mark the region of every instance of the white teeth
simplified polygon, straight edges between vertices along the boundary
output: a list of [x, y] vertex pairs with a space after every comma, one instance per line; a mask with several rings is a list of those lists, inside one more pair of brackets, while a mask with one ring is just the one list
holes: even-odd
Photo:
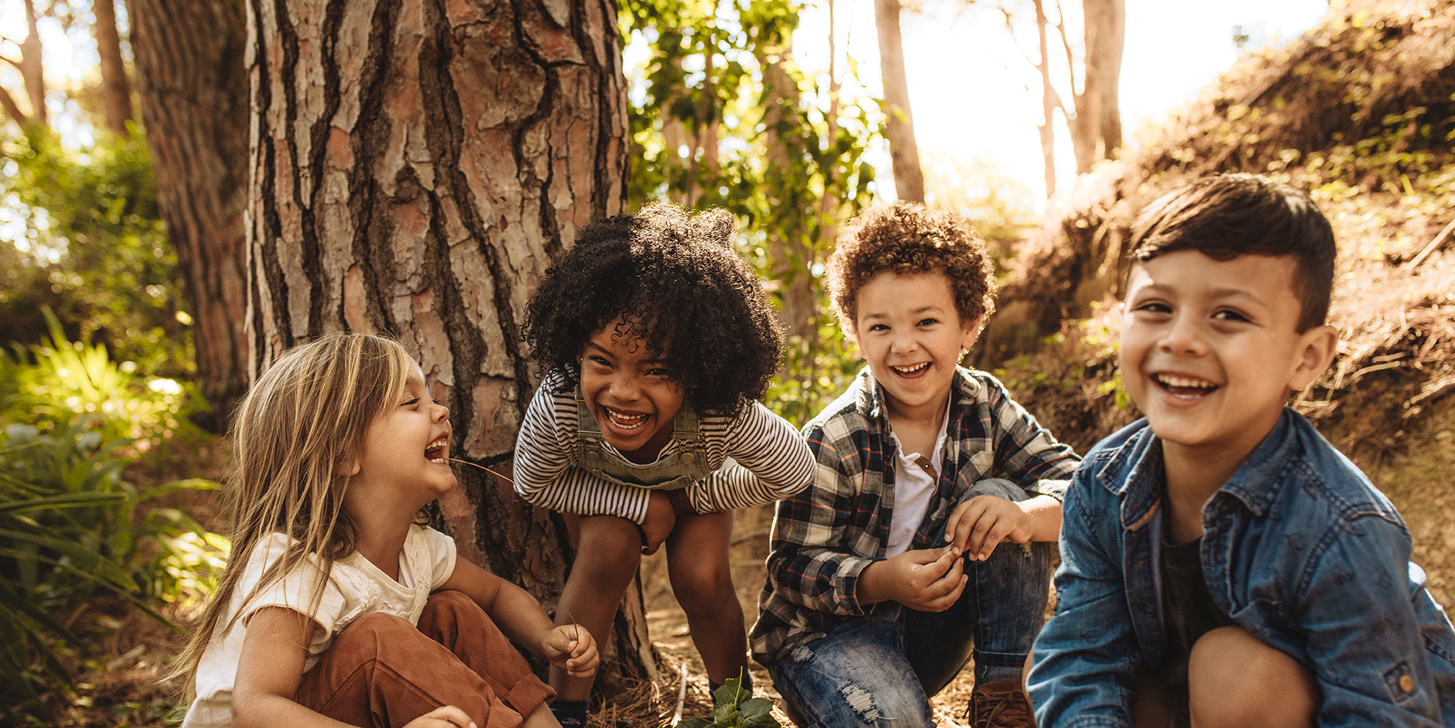
[[907, 367], [898, 367], [890, 366], [897, 372], [903, 374], [911, 374], [919, 371], [929, 366], [930, 362], [924, 362], [919, 364]]
[[448, 460], [444, 458], [431, 458], [430, 461], [435, 464], [440, 464], [442, 465], [447, 464]]
[[1189, 379], [1180, 377], [1165, 375], [1157, 375], [1156, 379], [1163, 384], [1168, 386], [1177, 387], [1199, 388], [1208, 389], [1215, 388], [1217, 385], [1209, 381], [1197, 379]]
[[446, 462], [448, 458], [428, 458], [428, 454], [433, 451], [438, 450], [442, 451], [448, 447], [449, 440], [448, 436], [443, 436], [428, 444], [424, 451], [427, 458], [432, 462], [442, 464]]
[[624, 429], [631, 429], [639, 426], [644, 423], [647, 417], [647, 414], [629, 415], [618, 412], [609, 408], [605, 408], [606, 412], [613, 422]]

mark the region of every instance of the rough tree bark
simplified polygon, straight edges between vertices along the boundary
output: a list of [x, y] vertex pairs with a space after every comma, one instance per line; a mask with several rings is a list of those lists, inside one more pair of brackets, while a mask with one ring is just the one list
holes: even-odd
[[[451, 454], [509, 474], [517, 427], [540, 375], [522, 349], [521, 327], [528, 296], [548, 265], [591, 219], [620, 212], [625, 192], [627, 115], [614, 3], [607, 0], [250, 0], [248, 66], [252, 102], [248, 226], [251, 362], [258, 371], [291, 345], [327, 332], [346, 330], [394, 334], [420, 363], [435, 399], [449, 405], [456, 435]], [[552, 611], [573, 553], [561, 516], [530, 507], [513, 494], [510, 484], [471, 468], [459, 468], [462, 487], [440, 505], [462, 554], [525, 588]], [[618, 689], [626, 678], [655, 678], [656, 665], [637, 586], [630, 590], [612, 636], [604, 636], [602, 691]]]
[[126, 123], [132, 119], [131, 90], [122, 55], [114, 0], [94, 0], [93, 7], [94, 18], [93, 33], [97, 42], [101, 79], [101, 91], [104, 120], [108, 129], [120, 136], [128, 135]]
[[246, 45], [246, 21], [242, 7], [226, 0], [129, 0], [128, 8], [139, 93], [162, 217], [184, 273], [199, 382], [213, 412], [202, 424], [215, 431], [225, 430], [227, 416], [248, 387], [248, 340], [245, 324], [247, 304], [244, 210], [247, 197], [248, 125], [247, 81], [243, 64]]
[[925, 197], [923, 174], [914, 134], [903, 55], [900, 25], [900, 0], [875, 0], [875, 15], [887, 117], [886, 134], [889, 143], [895, 181], [897, 200], [923, 202]]

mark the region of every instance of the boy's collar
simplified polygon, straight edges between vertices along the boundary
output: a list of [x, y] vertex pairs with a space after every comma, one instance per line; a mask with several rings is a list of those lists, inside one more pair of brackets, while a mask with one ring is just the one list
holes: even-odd
[[[1289, 463], [1288, 451], [1298, 439], [1292, 436], [1296, 414], [1286, 407], [1272, 429], [1219, 490], [1237, 498], [1255, 515], [1263, 516], [1278, 493], [1270, 484], [1277, 482], [1280, 471]], [[1117, 495], [1135, 495], [1146, 510], [1150, 509], [1160, 498], [1160, 485], [1158, 479], [1163, 477], [1161, 448], [1155, 434], [1144, 424], [1144, 430], [1097, 471], [1097, 479]], [[1129, 512], [1145, 510], [1128, 501], [1123, 521], [1142, 522], [1151, 512], [1135, 513]], [[1117, 479], [1114, 474], [1129, 464], [1130, 468], [1125, 479]]]
[[[857, 404], [862, 414], [868, 418], [883, 423], [887, 423], [888, 409], [883, 389], [874, 377], [870, 368], [866, 364], [856, 376], [864, 382]], [[980, 383], [963, 367], [957, 367], [950, 391], [950, 405], [951, 411], [957, 405], [974, 402], [980, 393]]]

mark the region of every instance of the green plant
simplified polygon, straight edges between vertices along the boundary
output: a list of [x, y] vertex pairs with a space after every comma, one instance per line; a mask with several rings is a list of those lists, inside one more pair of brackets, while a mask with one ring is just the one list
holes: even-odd
[[678, 724], [678, 728], [705, 728], [715, 726], [719, 728], [778, 728], [782, 725], [771, 715], [772, 702], [765, 698], [752, 698], [752, 691], [742, 687], [740, 678], [730, 678], [713, 693], [715, 705], [711, 722], [701, 718], [688, 718]]
[[[84, 650], [86, 645], [65, 626], [64, 616], [103, 592], [175, 628], [152, 608], [160, 602], [184, 599], [185, 590], [205, 585], [226, 543], [176, 509], [156, 508], [141, 514], [139, 505], [180, 490], [213, 488], [213, 483], [190, 479], [139, 491], [120, 476], [128, 460], [115, 456], [127, 440], [106, 440], [83, 418], [44, 433], [32, 425], [11, 424], [0, 433], [0, 635], [5, 641], [0, 656], [0, 706], [37, 706], [40, 694], [49, 688], [75, 689], [68, 671], [58, 656], [59, 642]], [[195, 564], [193, 574], [186, 571], [187, 564]]]
[[187, 417], [199, 407], [200, 399], [191, 383], [163, 377], [138, 377], [135, 362], [113, 362], [104, 345], [69, 341], [59, 320], [48, 307], [42, 307], [50, 332], [39, 344], [28, 347], [12, 346], [13, 353], [0, 350], [0, 425], [8, 421], [31, 424], [47, 431], [80, 416], [91, 416], [92, 427], [107, 441], [126, 439], [138, 441], [138, 449], [144, 451], [164, 438], [196, 434]]

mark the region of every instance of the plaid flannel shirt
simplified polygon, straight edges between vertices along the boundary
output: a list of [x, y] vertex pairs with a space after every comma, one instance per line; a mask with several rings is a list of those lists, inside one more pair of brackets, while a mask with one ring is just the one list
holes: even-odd
[[[872, 563], [885, 557], [893, 508], [896, 454], [883, 393], [866, 366], [847, 391], [802, 429], [817, 462], [813, 484], [797, 496], [778, 502], [767, 564], [768, 579], [759, 599], [759, 617], [751, 633], [754, 658], [763, 663], [779, 660], [796, 646], [822, 637], [837, 624], [872, 614], [887, 619], [897, 614], [897, 602], [861, 606], [856, 595], [858, 577]], [[1080, 459], [1068, 446], [1058, 442], [1009, 396], [1003, 385], [987, 373], [959, 368], [955, 375], [947, 424], [944, 465], [928, 515], [912, 538], [911, 549], [934, 548], [953, 509], [968, 498], [968, 490], [981, 479], [1002, 478], [1018, 483], [1033, 495], [1046, 494], [1061, 500]]]

